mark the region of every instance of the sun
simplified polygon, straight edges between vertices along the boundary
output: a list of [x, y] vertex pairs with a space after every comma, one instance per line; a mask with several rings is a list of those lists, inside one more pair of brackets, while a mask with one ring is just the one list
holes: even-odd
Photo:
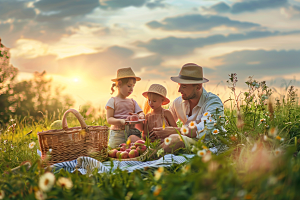
[[75, 82], [79, 82], [79, 79], [78, 78], [74, 78], [73, 81]]

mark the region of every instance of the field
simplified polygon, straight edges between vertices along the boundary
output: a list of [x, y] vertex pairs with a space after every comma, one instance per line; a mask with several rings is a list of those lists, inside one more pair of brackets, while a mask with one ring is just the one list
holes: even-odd
[[[169, 168], [160, 169], [146, 168], [141, 171], [128, 172], [119, 170], [109, 173], [99, 174], [95, 171], [88, 175], [83, 175], [76, 173], [72, 174], [62, 170], [55, 174], [55, 180], [46, 183], [41, 180], [48, 174], [49, 168], [44, 168], [39, 157], [36, 152], [38, 145], [37, 132], [50, 129], [49, 128], [55, 117], [45, 115], [43, 119], [36, 123], [30, 123], [30, 117], [20, 120], [16, 117], [10, 119], [9, 126], [2, 128], [0, 136], [0, 172], [2, 176], [0, 180], [0, 199], [127, 199], [211, 199], [300, 199], [300, 193], [299, 189], [300, 183], [300, 156], [299, 152], [300, 134], [300, 109], [295, 88], [291, 87], [287, 90], [285, 98], [276, 99], [272, 98], [271, 91], [263, 82], [252, 81], [248, 83], [249, 90], [242, 94], [236, 94], [233, 83], [231, 98], [225, 103], [232, 105], [225, 109], [225, 116], [212, 116], [215, 121], [212, 125], [207, 122], [206, 137], [191, 149], [182, 149], [175, 154], [192, 153], [197, 155], [188, 162], [180, 165], [174, 165]], [[85, 122], [89, 125], [108, 125], [103, 114], [96, 117], [88, 117]], [[10, 170], [27, 161], [31, 162], [31, 167], [27, 169], [26, 165], [15, 171]], [[68, 123], [69, 127], [80, 125], [73, 117], [68, 117]], [[220, 147], [219, 154], [212, 154], [205, 149], [211, 147]], [[215, 129], [219, 130], [217, 134], [212, 134]], [[60, 119], [62, 115], [55, 118]], [[199, 152], [204, 152], [203, 156]]]

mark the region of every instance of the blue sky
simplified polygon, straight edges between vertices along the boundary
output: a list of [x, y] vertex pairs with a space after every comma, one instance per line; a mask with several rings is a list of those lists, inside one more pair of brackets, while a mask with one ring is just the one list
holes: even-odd
[[68, 85], [66, 92], [82, 94], [74, 97], [80, 104], [89, 101], [103, 104], [109, 97], [111, 80], [116, 74], [116, 69], [124, 67], [132, 67], [136, 74], [142, 78], [141, 82], [137, 84], [134, 98], [142, 99], [140, 94], [151, 83], [158, 83], [165, 84], [169, 90], [169, 94], [176, 96], [176, 86], [168, 79], [178, 73], [182, 65], [188, 62], [194, 62], [204, 67], [204, 76], [211, 81], [205, 86], [211, 90], [221, 83], [223, 89], [229, 73], [237, 73], [240, 87], [245, 86], [241, 84], [250, 76], [274, 85], [280, 86], [283, 80], [296, 79], [294, 85], [300, 85], [296, 78], [300, 75], [300, 0], [235, 0], [231, 1], [207, 0], [79, 0], [42, 0], [38, 1], [18, 0], [0, 0], [0, 36], [4, 45], [11, 48], [11, 63], [20, 70], [20, 79], [29, 78], [33, 72], [46, 70], [57, 84]]

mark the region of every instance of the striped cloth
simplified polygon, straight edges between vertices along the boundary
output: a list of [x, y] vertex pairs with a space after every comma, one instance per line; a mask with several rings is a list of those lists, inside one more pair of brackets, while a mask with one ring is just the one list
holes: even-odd
[[145, 167], [150, 168], [157, 168], [161, 166], [165, 167], [169, 167], [173, 164], [180, 164], [186, 162], [190, 159], [196, 155], [192, 154], [186, 154], [181, 156], [177, 156], [173, 154], [168, 154], [163, 157], [157, 160], [144, 162], [138, 161], [112, 161], [100, 162], [90, 157], [83, 157], [85, 156], [80, 157], [76, 160], [59, 163], [52, 165], [54, 173], [58, 172], [62, 169], [71, 173], [75, 172], [77, 170], [82, 174], [89, 174], [97, 168], [98, 173], [103, 173], [112, 172], [118, 168], [122, 170], [127, 170], [129, 173], [135, 170], [144, 170]]

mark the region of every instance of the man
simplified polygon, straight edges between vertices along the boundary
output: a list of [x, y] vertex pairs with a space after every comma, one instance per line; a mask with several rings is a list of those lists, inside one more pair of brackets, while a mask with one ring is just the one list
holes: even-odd
[[[165, 152], [171, 152], [179, 148], [183, 147], [187, 147], [191, 144], [195, 143], [195, 141], [205, 134], [200, 131], [204, 129], [204, 123], [201, 119], [204, 113], [209, 112], [212, 114], [215, 114], [218, 107], [218, 112], [223, 115], [223, 106], [222, 102], [218, 96], [212, 93], [209, 93], [204, 89], [202, 84], [208, 82], [209, 80], [203, 77], [202, 67], [196, 64], [192, 63], [188, 63], [182, 66], [179, 76], [175, 77], [171, 77], [171, 80], [179, 84], [178, 92], [180, 92], [181, 96], [175, 99], [171, 104], [169, 108], [176, 122], [179, 118], [183, 123], [183, 124], [188, 126], [188, 124], [192, 121], [196, 122], [196, 127], [192, 130], [192, 134], [182, 135], [184, 141], [181, 141], [174, 127], [166, 127], [163, 131], [163, 128], [155, 128], [153, 133], [150, 135], [150, 139], [154, 140], [157, 139], [164, 139], [168, 137], [171, 139], [169, 146], [163, 143], [162, 146]], [[181, 128], [176, 128], [179, 130]]]

